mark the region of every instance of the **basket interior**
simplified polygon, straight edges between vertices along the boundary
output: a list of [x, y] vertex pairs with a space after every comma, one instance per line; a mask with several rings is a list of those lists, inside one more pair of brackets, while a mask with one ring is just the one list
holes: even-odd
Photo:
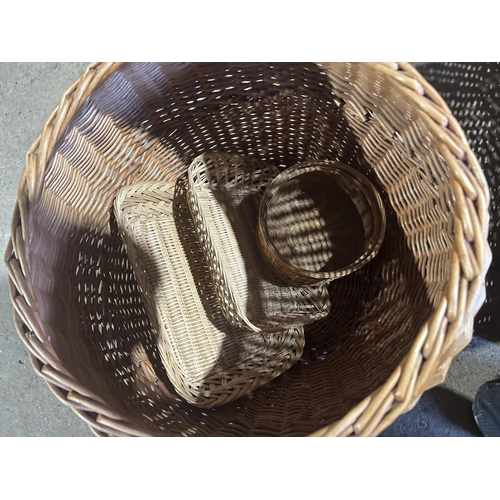
[[[137, 429], [156, 435], [306, 435], [344, 416], [348, 410], [383, 383], [406, 354], [419, 329], [433, 311], [448, 280], [448, 254], [452, 243], [452, 197], [446, 164], [437, 151], [438, 144], [410, 100], [393, 79], [364, 64], [245, 63], [189, 64], [125, 63], [91, 94], [69, 125], [45, 168], [42, 193], [30, 211], [29, 268], [40, 321], [64, 367], [85, 387], [120, 413]], [[175, 395], [161, 363], [155, 341], [156, 333], [149, 321], [111, 209], [118, 188], [134, 182], [176, 180], [195, 157], [211, 150], [254, 156], [285, 168], [306, 160], [337, 160], [365, 173], [383, 197], [387, 213], [386, 237], [379, 253], [366, 267], [329, 285], [332, 310], [328, 317], [305, 327], [306, 345], [302, 358], [283, 375], [241, 399], [216, 408], [201, 409], [188, 404]]]

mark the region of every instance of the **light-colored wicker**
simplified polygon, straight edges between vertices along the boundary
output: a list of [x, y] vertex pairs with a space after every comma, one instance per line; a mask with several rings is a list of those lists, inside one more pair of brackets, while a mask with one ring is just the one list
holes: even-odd
[[255, 158], [217, 152], [204, 154], [195, 159], [188, 170], [188, 202], [206, 261], [210, 270], [221, 310], [231, 324], [245, 329], [270, 332], [307, 324], [326, 317], [330, 310], [329, 294], [326, 286], [308, 287], [287, 285], [273, 273], [259, 252], [256, 231], [261, 197], [270, 181], [278, 176], [279, 172], [273, 165]]
[[302, 328], [287, 330], [268, 335], [247, 331], [230, 325], [219, 309], [209, 271], [202, 253], [186, 201], [186, 180], [184, 175], [175, 183], [142, 183], [123, 188], [118, 192], [115, 205], [117, 223], [138, 281], [142, 289], [145, 305], [157, 334], [157, 346], [167, 374], [177, 393], [190, 403], [200, 406], [217, 406], [245, 395], [284, 372], [301, 357], [304, 346], [304, 333]]
[[[484, 282], [491, 255], [487, 241], [489, 194], [484, 175], [460, 127], [437, 92], [409, 64], [361, 63], [139, 63], [113, 64], [93, 63], [65, 93], [27, 155], [5, 256], [9, 275], [15, 323], [35, 369], [61, 401], [70, 406], [99, 435], [188, 435], [207, 436], [278, 435], [355, 436], [376, 435], [417, 402], [423, 391], [443, 381], [452, 358], [470, 342], [474, 317], [484, 300]], [[282, 375], [254, 391], [251, 395], [208, 410], [181, 401], [172, 395], [136, 280], [119, 233], [109, 220], [113, 202], [119, 188], [138, 182], [176, 180], [199, 154], [220, 150], [259, 158], [280, 168], [313, 159], [339, 160], [367, 175], [381, 194], [386, 207], [387, 231], [381, 250], [371, 262], [358, 271], [328, 285], [332, 307], [329, 317], [305, 327], [306, 344], [302, 358]]]
[[318, 285], [343, 277], [359, 269], [373, 259], [380, 249], [385, 232], [385, 209], [381, 198], [371, 182], [357, 171], [338, 162], [328, 161], [309, 161], [286, 169], [269, 184], [261, 199], [257, 229], [258, 242], [262, 254], [275, 274], [291, 285]]

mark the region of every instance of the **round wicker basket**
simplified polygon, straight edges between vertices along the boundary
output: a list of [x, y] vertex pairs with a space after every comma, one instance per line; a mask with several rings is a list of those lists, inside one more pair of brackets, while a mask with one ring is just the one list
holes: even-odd
[[373, 259], [379, 250], [385, 234], [385, 209], [380, 196], [368, 179], [355, 170], [338, 162], [326, 161], [309, 161], [286, 169], [270, 183], [261, 200], [257, 230], [258, 242], [262, 254], [275, 273], [285, 281], [293, 285], [323, 284], [354, 272]]
[[[470, 342], [474, 316], [484, 300], [484, 278], [491, 259], [487, 241], [489, 194], [483, 173], [461, 129], [438, 93], [409, 64], [361, 63], [219, 63], [213, 64], [95, 63], [67, 90], [28, 153], [13, 218], [11, 239], [6, 250], [15, 323], [35, 369], [57, 396], [87, 422], [96, 435], [175, 436], [312, 435], [319, 436], [376, 435], [417, 402], [423, 391], [443, 381], [452, 358]], [[308, 160], [333, 160], [348, 164], [367, 176], [381, 194], [386, 207], [387, 225], [385, 240], [377, 256], [363, 268], [328, 285], [332, 309], [328, 317], [305, 327], [305, 348], [301, 359], [288, 371], [244, 398], [215, 408], [199, 409], [177, 397], [162, 367], [155, 340], [125, 248], [111, 216], [114, 197], [122, 186], [143, 181], [175, 181], [195, 157], [207, 151], [222, 151], [253, 156], [283, 168]]]

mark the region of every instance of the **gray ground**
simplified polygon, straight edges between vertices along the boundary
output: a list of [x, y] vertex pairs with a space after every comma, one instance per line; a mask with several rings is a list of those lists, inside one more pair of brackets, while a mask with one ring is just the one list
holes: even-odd
[[[62, 94], [86, 67], [86, 63], [0, 63], [0, 193], [0, 248], [2, 256], [10, 234], [10, 223], [26, 152], [41, 129], [46, 118], [58, 102]], [[7, 273], [3, 263], [0, 267], [0, 436], [93, 436], [87, 425], [57, 399], [32, 369], [28, 356], [15, 330], [12, 319], [12, 310], [7, 288]], [[453, 360], [447, 379], [442, 385], [427, 392], [412, 411], [402, 416], [381, 435], [386, 436], [476, 436], [481, 435], [471, 414], [471, 403], [476, 391], [482, 383], [500, 376], [500, 334], [489, 329], [487, 334], [480, 328], [485, 319], [483, 310], [477, 317], [477, 333], [470, 345]]]

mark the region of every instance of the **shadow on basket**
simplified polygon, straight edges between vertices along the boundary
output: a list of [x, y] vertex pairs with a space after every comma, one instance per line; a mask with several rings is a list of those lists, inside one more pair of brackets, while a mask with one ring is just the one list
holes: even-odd
[[[304, 328], [306, 343], [302, 357], [288, 371], [241, 399], [215, 408], [196, 408], [178, 396], [165, 370], [157, 344], [157, 331], [151, 324], [113, 216], [110, 217], [110, 235], [101, 239], [101, 261], [91, 270], [80, 263], [90, 260], [83, 258], [77, 267], [83, 276], [99, 272], [104, 280], [99, 294], [79, 294], [82, 334], [71, 335], [71, 347], [64, 348], [66, 334], [56, 337], [64, 343], [55, 342], [58, 352], [76, 379], [82, 381], [90, 393], [101, 395], [102, 401], [127, 417], [130, 423], [154, 435], [168, 434], [169, 426], [175, 424], [180, 434], [193, 435], [274, 435], [281, 432], [291, 435], [304, 435], [338, 419], [386, 379], [414, 339], [408, 332], [415, 334], [426, 318], [431, 306], [425, 295], [425, 287], [415, 279], [420, 275], [415, 265], [398, 266], [398, 259], [406, 257], [402, 245], [396, 256], [382, 247], [379, 255], [362, 269], [328, 285], [332, 309], [328, 317]], [[228, 364], [227, 353], [237, 354], [233, 338], [227, 337], [220, 347], [221, 357], [214, 363], [215, 368]], [[215, 431], [206, 428], [207, 414], [220, 425]], [[403, 234], [397, 227], [391, 226], [391, 238], [403, 238]], [[214, 382], [208, 372], [200, 382], [200, 388]], [[405, 287], [386, 287], [388, 276]], [[92, 245], [87, 250], [81, 245], [81, 257], [94, 253]], [[82, 280], [78, 288], [89, 291], [92, 285]], [[205, 305], [212, 298], [202, 292]], [[153, 406], [156, 418], [149, 420]], [[81, 241], [95, 241], [85, 236]], [[261, 343], [254, 346], [255, 351], [262, 347]], [[412, 255], [410, 249], [406, 248], [407, 257]], [[249, 422], [253, 425], [253, 431], [248, 431]], [[95, 332], [99, 332], [97, 349]], [[126, 315], [122, 308], [128, 304]]]

